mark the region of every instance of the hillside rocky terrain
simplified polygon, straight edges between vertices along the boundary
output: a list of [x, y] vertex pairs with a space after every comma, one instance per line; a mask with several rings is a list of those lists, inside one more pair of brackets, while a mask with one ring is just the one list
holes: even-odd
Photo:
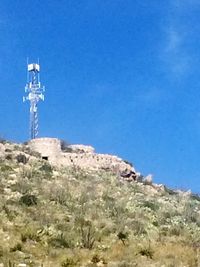
[[5, 266], [29, 266], [60, 267], [72, 266], [93, 267], [97, 266], [118, 267], [129, 267], [133, 266], [142, 267], [196, 267], [200, 266], [200, 197], [190, 192], [175, 191], [164, 186], [152, 183], [150, 176], [145, 178], [138, 174], [136, 175], [137, 179], [127, 179], [121, 173], [115, 172], [113, 168], [81, 168], [79, 164], [64, 165], [54, 164], [50, 161], [44, 159], [38, 151], [33, 151], [29, 145], [15, 144], [2, 141], [0, 145], [0, 265]]

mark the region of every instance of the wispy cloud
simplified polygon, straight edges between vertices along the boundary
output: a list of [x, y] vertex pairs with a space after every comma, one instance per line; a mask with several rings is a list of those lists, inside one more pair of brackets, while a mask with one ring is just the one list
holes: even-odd
[[200, 6], [200, 1], [198, 0], [172, 0], [171, 3], [173, 5], [179, 8], [184, 8]]
[[170, 5], [170, 14], [167, 15], [166, 22], [163, 27], [164, 38], [162, 44], [162, 48], [161, 57], [169, 73], [173, 74], [177, 78], [181, 78], [185, 75], [191, 71], [192, 64], [193, 60], [193, 54], [189, 52], [188, 45], [188, 41], [189, 35], [192, 31], [189, 26], [185, 24], [185, 20], [183, 19], [184, 15], [188, 13], [190, 8], [196, 8], [198, 4], [200, 7], [200, 1], [192, 0], [173, 0]]
[[191, 59], [189, 55], [185, 46], [185, 33], [182, 33], [178, 28], [178, 26], [172, 24], [165, 28], [165, 37], [164, 46], [162, 50], [162, 58], [167, 67], [169, 71], [170, 72], [177, 77], [179, 77], [186, 73], [189, 69], [190, 67], [190, 63]]
[[177, 52], [175, 51], [179, 50], [180, 46], [182, 42], [182, 38], [180, 34], [180, 33], [176, 32], [178, 31], [171, 27], [170, 26], [167, 30], [166, 35], [167, 33], [167, 39], [165, 51], [169, 53], [173, 52]]
[[146, 107], [154, 107], [156, 105], [160, 105], [163, 100], [165, 97], [166, 92], [160, 88], [154, 87], [152, 88], [147, 89], [149, 90], [140, 90], [142, 91], [134, 96], [134, 97], [136, 101], [135, 101], [138, 105], [142, 105]]

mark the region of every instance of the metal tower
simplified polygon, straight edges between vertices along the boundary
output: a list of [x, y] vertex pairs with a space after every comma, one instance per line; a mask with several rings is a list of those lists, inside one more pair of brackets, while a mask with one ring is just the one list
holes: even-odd
[[38, 110], [37, 105], [40, 100], [44, 100], [44, 94], [43, 94], [45, 90], [44, 86], [41, 86], [39, 74], [40, 72], [40, 67], [39, 63], [34, 63], [30, 64], [27, 64], [27, 83], [25, 87], [25, 92], [29, 94], [23, 98], [23, 102], [27, 101], [26, 100], [30, 101], [30, 138], [33, 139], [37, 137], [38, 133]]

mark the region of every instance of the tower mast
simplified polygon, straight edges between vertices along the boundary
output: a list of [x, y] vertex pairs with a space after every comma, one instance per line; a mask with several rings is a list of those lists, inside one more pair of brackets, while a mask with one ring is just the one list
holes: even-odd
[[44, 94], [43, 94], [45, 90], [44, 86], [41, 86], [39, 74], [40, 72], [40, 67], [39, 63], [34, 63], [28, 64], [27, 62], [27, 83], [25, 87], [25, 92], [29, 94], [23, 98], [23, 101], [27, 101], [26, 100], [30, 101], [30, 139], [33, 139], [37, 137], [38, 133], [38, 109], [37, 105], [40, 100], [44, 100]]

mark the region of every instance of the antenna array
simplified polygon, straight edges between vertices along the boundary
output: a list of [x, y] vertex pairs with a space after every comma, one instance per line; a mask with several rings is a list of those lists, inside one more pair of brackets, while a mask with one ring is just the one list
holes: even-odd
[[37, 105], [40, 100], [44, 100], [44, 94], [43, 94], [45, 90], [44, 86], [41, 86], [39, 72], [40, 74], [40, 67], [39, 63], [35, 63], [29, 64], [27, 62], [27, 83], [25, 87], [25, 92], [29, 94], [23, 98], [23, 102], [28, 101], [26, 100], [30, 101], [30, 138], [33, 139], [37, 137], [38, 133], [38, 110]]

